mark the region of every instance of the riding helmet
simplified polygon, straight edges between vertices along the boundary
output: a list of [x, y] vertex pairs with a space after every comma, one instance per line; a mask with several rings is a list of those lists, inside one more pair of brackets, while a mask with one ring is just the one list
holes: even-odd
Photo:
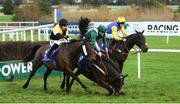
[[62, 26], [67, 26], [68, 22], [66, 19], [62, 18], [59, 22], [59, 25]]
[[117, 22], [120, 23], [125, 23], [126, 21], [125, 17], [120, 16], [120, 17], [117, 18]]
[[99, 25], [98, 29], [97, 27], [98, 31], [101, 31], [105, 33], [106, 31], [106, 27], [103, 25]]

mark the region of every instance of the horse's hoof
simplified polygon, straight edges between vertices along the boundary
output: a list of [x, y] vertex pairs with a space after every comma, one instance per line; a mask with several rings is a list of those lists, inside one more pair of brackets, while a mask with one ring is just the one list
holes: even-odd
[[109, 95], [112, 95], [113, 93], [113, 89], [111, 89], [107, 90], [109, 91]]
[[24, 86], [23, 84], [23, 89], [26, 89], [27, 87], [26, 83]]
[[61, 89], [65, 89], [63, 88], [65, 87], [62, 83], [60, 87]]
[[120, 94], [121, 93], [118, 92], [114, 93], [114, 96], [120, 96]]
[[120, 91], [120, 95], [124, 95], [126, 94], [122, 91]]
[[88, 88], [86, 90], [85, 88], [85, 92], [88, 94], [91, 94], [93, 92]]

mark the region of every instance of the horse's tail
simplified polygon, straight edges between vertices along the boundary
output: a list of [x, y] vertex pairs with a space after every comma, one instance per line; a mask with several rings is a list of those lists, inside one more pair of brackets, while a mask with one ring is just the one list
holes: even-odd
[[27, 62], [32, 60], [33, 59], [35, 54], [37, 51], [41, 46], [40, 44], [37, 45], [32, 48], [32, 49], [31, 53], [24, 58], [23, 61], [24, 63], [28, 63]]
[[81, 17], [79, 21], [79, 25], [80, 35], [79, 39], [80, 37], [80, 39], [83, 38], [84, 35], [87, 31], [89, 24], [91, 20], [89, 18], [85, 17]]

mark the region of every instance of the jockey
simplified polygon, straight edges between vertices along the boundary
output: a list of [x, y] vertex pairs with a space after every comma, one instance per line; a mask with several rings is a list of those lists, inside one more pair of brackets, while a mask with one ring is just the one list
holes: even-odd
[[[107, 45], [107, 42], [105, 37], [106, 27], [103, 25], [99, 25], [98, 28], [95, 28], [91, 29], [84, 34], [85, 39], [90, 40], [94, 49], [100, 57], [102, 56], [102, 52], [101, 52], [99, 47], [97, 43], [97, 40], [102, 39], [103, 39], [103, 43], [105, 48]], [[108, 50], [106, 47], [105, 50], [107, 53], [108, 51]]]
[[68, 21], [66, 19], [62, 18], [59, 22], [59, 24], [55, 24], [51, 33], [50, 38], [50, 45], [51, 47], [47, 53], [47, 57], [49, 58], [53, 51], [57, 49], [62, 42], [64, 40], [68, 40], [69, 39], [67, 35], [67, 31], [68, 33], [67, 28]]
[[[121, 40], [126, 41], [126, 39], [124, 38], [122, 40], [122, 38], [118, 36], [118, 33], [120, 30], [123, 36], [124, 37], [128, 36], [127, 35], [125, 28], [126, 29], [128, 25], [127, 23], [126, 25], [126, 21], [125, 17], [118, 17], [116, 21], [114, 21], [108, 25], [107, 26], [107, 35], [110, 35], [113, 39], [117, 41]], [[110, 38], [109, 36], [108, 38]]]

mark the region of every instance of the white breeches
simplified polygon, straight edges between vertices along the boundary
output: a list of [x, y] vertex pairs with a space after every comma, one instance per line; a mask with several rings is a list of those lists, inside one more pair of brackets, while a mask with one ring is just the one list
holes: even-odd
[[63, 41], [55, 40], [50, 40], [50, 44], [51, 48], [54, 44], [56, 44], [60, 45], [62, 42]]

